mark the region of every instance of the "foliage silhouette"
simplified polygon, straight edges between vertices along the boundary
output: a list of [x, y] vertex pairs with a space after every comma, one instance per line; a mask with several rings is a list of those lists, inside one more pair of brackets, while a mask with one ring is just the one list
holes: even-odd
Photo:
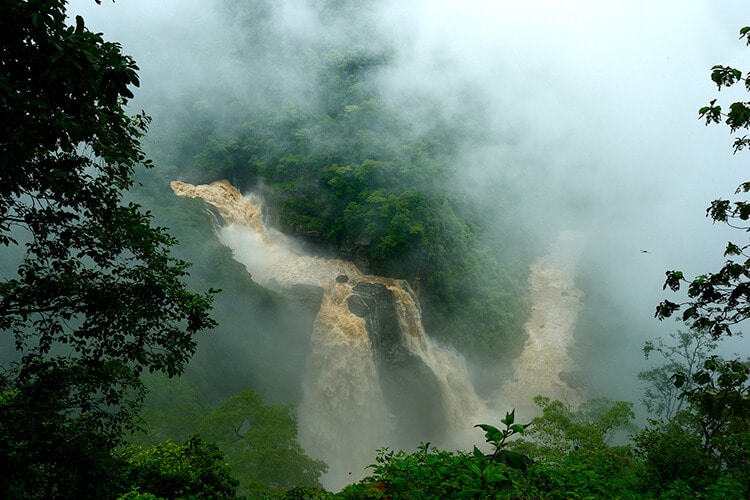
[[175, 240], [136, 204], [125, 202], [125, 191], [133, 185], [133, 174], [139, 166], [150, 166], [139, 144], [150, 120], [143, 114], [128, 116], [125, 108], [139, 82], [135, 61], [121, 52], [121, 47], [88, 30], [79, 15], [73, 26], [67, 25], [65, 0], [8, 1], [0, 4], [0, 121], [6, 126], [0, 140], [0, 246], [3, 268], [0, 278], [0, 329], [5, 344], [16, 349], [4, 359], [0, 385], [0, 496], [11, 498], [103, 497], [116, 469], [107, 455], [125, 430], [134, 428], [143, 388], [138, 376], [143, 369], [177, 375], [195, 350], [194, 334], [215, 325], [209, 315], [212, 293], [195, 294], [184, 285], [188, 264], [170, 256]]
[[[744, 321], [750, 314], [750, 257], [745, 253], [750, 245], [728, 242], [724, 254], [727, 259], [721, 269], [716, 272], [703, 274], [688, 280], [682, 271], [673, 270], [667, 272], [664, 287], [676, 292], [686, 285], [688, 301], [680, 304], [666, 299], [660, 303], [656, 310], [656, 318], [665, 319], [682, 310], [681, 319], [694, 330], [708, 332], [715, 338], [736, 332], [735, 326]], [[750, 128], [750, 103], [738, 101], [730, 104], [727, 112], [714, 98], [709, 104], [699, 110], [699, 116], [705, 120], [707, 125], [725, 123], [732, 134]], [[746, 231], [750, 228], [747, 222], [750, 217], [750, 204], [745, 200], [718, 199], [713, 201], [707, 210], [707, 216], [713, 220]], [[711, 78], [719, 90], [742, 83], [746, 91], [750, 92], [750, 73], [745, 75], [737, 68], [717, 65], [712, 68]], [[734, 152], [738, 152], [750, 145], [750, 138], [746, 135], [735, 137]], [[734, 194], [741, 195], [750, 191], [750, 182], [745, 182], [738, 187]], [[750, 46], [749, 27], [740, 29], [740, 39], [745, 39]]]

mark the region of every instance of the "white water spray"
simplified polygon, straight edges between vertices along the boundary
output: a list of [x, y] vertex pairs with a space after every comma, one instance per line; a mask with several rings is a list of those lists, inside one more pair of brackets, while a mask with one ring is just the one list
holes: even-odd
[[532, 265], [530, 276], [532, 315], [525, 327], [529, 337], [524, 351], [514, 363], [514, 378], [505, 383], [493, 398], [496, 410], [490, 410], [477, 396], [462, 357], [454, 351], [438, 345], [425, 334], [416, 295], [405, 281], [363, 274], [350, 262], [307, 255], [289, 238], [263, 225], [260, 200], [243, 196], [225, 180], [208, 185], [194, 186], [179, 182], [172, 182], [173, 191], [180, 196], [200, 197], [217, 209], [227, 224], [219, 230], [219, 240], [233, 250], [234, 258], [245, 266], [258, 283], [281, 290], [298, 285], [316, 286], [324, 292], [311, 339], [312, 350], [305, 379], [304, 399], [299, 409], [299, 438], [307, 453], [328, 462], [330, 469], [323, 483], [334, 490], [365, 475], [365, 467], [374, 461], [375, 450], [383, 446], [402, 447], [396, 437], [400, 423], [389, 408], [365, 319], [352, 312], [350, 300], [357, 285], [365, 283], [385, 287], [393, 296], [397, 319], [407, 351], [417, 357], [434, 375], [447, 428], [442, 442], [434, 443], [444, 447], [465, 448], [477, 443], [479, 434], [471, 431], [474, 424], [481, 422], [497, 424], [499, 414], [514, 407], [528, 417], [535, 412], [531, 400], [535, 394], [541, 394], [577, 405], [586, 396], [582, 390], [569, 387], [560, 377], [561, 372], [575, 368], [568, 354], [583, 296], [574, 283], [578, 236], [570, 233], [563, 234], [551, 251]]
[[502, 413], [513, 408], [527, 420], [536, 412], [531, 399], [538, 394], [565, 401], [575, 407], [586, 398], [585, 389], [572, 389], [560, 374], [576, 368], [567, 350], [573, 345], [573, 334], [584, 294], [575, 286], [575, 264], [580, 251], [580, 236], [564, 232], [551, 250], [532, 265], [529, 280], [533, 312], [525, 327], [528, 338], [525, 348], [513, 365], [515, 375], [495, 394], [490, 408], [477, 396], [462, 357], [454, 351], [438, 345], [426, 335], [416, 295], [405, 281], [363, 274], [352, 262], [308, 256], [290, 238], [263, 225], [260, 201], [256, 198], [243, 196], [227, 182], [221, 181], [209, 185], [195, 186], [173, 181], [172, 188], [179, 196], [200, 197], [218, 209], [226, 224], [218, 232], [220, 239], [260, 284], [281, 290], [300, 285], [314, 286], [324, 291], [311, 338], [312, 351], [308, 362], [303, 401], [299, 408], [299, 439], [308, 454], [329, 464], [329, 472], [322, 480], [329, 489], [337, 489], [364, 476], [368, 465], [374, 461], [376, 450], [381, 447], [402, 448], [396, 436], [403, 423], [390, 411], [365, 319], [354, 313], [350, 301], [358, 284], [383, 286], [393, 297], [397, 319], [407, 352], [416, 357], [433, 373], [446, 427], [442, 441], [431, 443], [447, 448], [467, 448], [481, 440], [472, 425], [482, 422], [497, 424]]
[[380, 382], [370, 339], [363, 319], [352, 312], [348, 304], [354, 286], [363, 283], [382, 285], [394, 295], [397, 317], [408, 351], [415, 354], [433, 373], [439, 384], [442, 408], [448, 427], [446, 434], [457, 438], [441, 444], [447, 446], [467, 446], [459, 438], [467, 434], [484, 408], [472, 385], [463, 358], [454, 351], [440, 346], [427, 337], [422, 324], [421, 313], [415, 295], [405, 281], [363, 274], [350, 262], [306, 255], [288, 238], [263, 226], [260, 208], [253, 199], [243, 197], [225, 180], [197, 187], [174, 181], [171, 188], [180, 196], [199, 197], [217, 208], [228, 225], [218, 230], [221, 241], [233, 250], [234, 258], [244, 264], [255, 280], [264, 285], [283, 288], [301, 284], [320, 287], [324, 294], [311, 339], [312, 349], [305, 385], [305, 398], [299, 409], [301, 443], [310, 455], [325, 460], [330, 466], [327, 484], [339, 487], [364, 475], [366, 466], [372, 463], [376, 449], [385, 446], [398, 446], [394, 433], [399, 424], [389, 410]]

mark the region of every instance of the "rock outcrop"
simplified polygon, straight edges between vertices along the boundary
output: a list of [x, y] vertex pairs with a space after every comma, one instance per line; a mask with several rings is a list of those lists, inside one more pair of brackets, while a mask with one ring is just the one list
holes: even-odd
[[[443, 435], [447, 427], [439, 381], [432, 370], [419, 355], [409, 349], [406, 335], [400, 322], [394, 294], [383, 284], [363, 282], [354, 285], [347, 304], [351, 312], [364, 319], [381, 386], [387, 407], [399, 423], [397, 441], [401, 443], [427, 441]], [[401, 284], [408, 287], [406, 283]]]

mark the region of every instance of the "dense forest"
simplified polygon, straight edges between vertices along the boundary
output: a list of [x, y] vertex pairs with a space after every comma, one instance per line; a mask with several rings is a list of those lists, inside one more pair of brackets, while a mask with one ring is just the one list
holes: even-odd
[[[316, 78], [315, 92], [304, 106], [287, 105], [264, 111], [240, 102], [232, 103], [231, 130], [222, 124], [228, 120], [205, 102], [182, 104], [194, 110], [189, 119], [194, 125], [182, 135], [171, 154], [163, 156], [164, 163], [179, 165], [179, 177], [195, 184], [228, 178], [242, 190], [258, 190], [268, 203], [270, 220], [284, 231], [301, 237], [323, 255], [336, 255], [355, 262], [366, 272], [405, 279], [413, 285], [419, 280], [428, 329], [436, 336], [468, 352], [509, 360], [524, 340], [517, 334], [526, 317], [524, 289], [529, 257], [523, 234], [506, 218], [506, 236], [489, 232], [481, 208], [450, 186], [461, 173], [455, 162], [456, 138], [472, 134], [469, 117], [458, 117], [450, 123], [438, 122], [418, 131], [380, 97], [370, 79], [388, 61], [388, 53], [371, 54], [365, 47], [342, 52], [323, 48], [305, 61]], [[245, 15], [239, 18], [253, 20], [245, 29], [254, 33], [263, 19]], [[499, 194], [496, 208], [511, 204]]]
[[[351, 260], [364, 272], [406, 280], [418, 292], [427, 331], [474, 362], [511, 361], [524, 344], [523, 323], [529, 315], [526, 274], [540, 242], [517, 225], [513, 191], [495, 196], [491, 226], [486, 207], [463, 192], [458, 151], [481, 134], [479, 104], [447, 119], [435, 103], [420, 103], [424, 120], [417, 124], [375, 85], [397, 50], [383, 41], [368, 7], [337, 1], [319, 2], [318, 13], [328, 26], [350, 26], [346, 44], [334, 33], [299, 52], [291, 41], [272, 36], [273, 1], [223, 2], [223, 14], [247, 36], [234, 46], [234, 64], [248, 72], [266, 70], [282, 57], [314, 78], [292, 101], [270, 80], [256, 79], [248, 92], [263, 97], [252, 102], [225, 96], [212, 100], [201, 94], [177, 95], [169, 105], [180, 111], [150, 131], [151, 118], [128, 107], [140, 82], [137, 64], [117, 43], [91, 31], [82, 17], [67, 18], [65, 0], [12, 1], [0, 6], [3, 43], [0, 52], [0, 118], [7, 129], [0, 139], [0, 347], [0, 495], [4, 498], [352, 498], [750, 498], [750, 362], [719, 357], [717, 347], [747, 316], [749, 267], [745, 243], [727, 245], [723, 268], [689, 280], [681, 271], [668, 271], [664, 290], [687, 290], [685, 299], [664, 300], [656, 309], [659, 319], [680, 315], [685, 330], [645, 343], [644, 354], [660, 363], [640, 375], [649, 422], [638, 430], [632, 402], [594, 398], [579, 406], [537, 395], [538, 417], [530, 418], [510, 410], [499, 422], [473, 422], [486, 439], [467, 451], [444, 450], [425, 442], [414, 451], [373, 450], [369, 476], [332, 493], [321, 482], [328, 464], [309, 456], [299, 442], [297, 405], [302, 397], [300, 365], [308, 358], [310, 326], [316, 313], [282, 294], [261, 287], [212, 235], [218, 219], [201, 201], [173, 197], [168, 182], [177, 178], [195, 183], [226, 179], [265, 198], [267, 223], [300, 240], [312, 254]], [[743, 101], [721, 107], [715, 99], [698, 111], [707, 124], [726, 124], [734, 135], [750, 127], [750, 110]], [[707, 212], [713, 220], [743, 229], [749, 213], [746, 201], [715, 200]], [[750, 76], [733, 67], [715, 66], [710, 75], [719, 90], [735, 85], [750, 90]], [[735, 153], [750, 144], [743, 135], [735, 140]], [[748, 27], [739, 33], [750, 44]]]
[[367, 272], [421, 282], [422, 299], [432, 331], [441, 338], [474, 352], [507, 357], [520, 345], [517, 333], [525, 318], [522, 283], [527, 261], [513, 254], [509, 243], [501, 241], [491, 247], [483, 237], [483, 220], [469, 202], [445, 187], [458, 172], [450, 170], [451, 137], [461, 133], [460, 124], [416, 135], [377, 96], [367, 84], [367, 73], [376, 69], [381, 59], [354, 52], [348, 54], [328, 53], [321, 55], [320, 100], [327, 104], [322, 112], [286, 108], [278, 111], [259, 114], [248, 111], [240, 131], [222, 136], [208, 118], [186, 134], [184, 145], [199, 149], [198, 153], [172, 159], [183, 166], [180, 177], [192, 182], [208, 182], [218, 179], [232, 179], [242, 189], [260, 189], [272, 211], [270, 215], [284, 231], [301, 236], [321, 253], [351, 259]]

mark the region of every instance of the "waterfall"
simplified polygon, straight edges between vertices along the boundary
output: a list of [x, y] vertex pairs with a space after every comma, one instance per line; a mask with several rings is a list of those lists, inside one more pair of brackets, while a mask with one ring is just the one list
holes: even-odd
[[352, 314], [347, 304], [352, 292], [351, 284], [333, 280], [326, 287], [311, 337], [312, 349], [305, 378], [304, 399], [299, 409], [300, 423], [299, 441], [310, 455], [323, 459], [330, 467], [324, 482], [335, 490], [362, 477], [366, 468], [374, 460], [374, 450], [384, 446], [395, 446], [393, 439], [396, 423], [387, 408], [364, 319]]
[[516, 407], [518, 418], [528, 421], [536, 412], [531, 399], [538, 394], [568, 402], [574, 407], [587, 398], [584, 387], [571, 387], [566, 376], [577, 368], [568, 351], [574, 342], [573, 334], [584, 295], [575, 285], [576, 263], [581, 244], [581, 235], [564, 231], [548, 253], [531, 264], [529, 283], [532, 313], [524, 328], [529, 338], [522, 353], [513, 363], [513, 377], [505, 382], [493, 396], [489, 407], [477, 396], [464, 361], [458, 353], [435, 343], [425, 332], [417, 297], [406, 281], [363, 274], [352, 262], [308, 255], [292, 239], [264, 225], [260, 199], [240, 194], [229, 182], [223, 181], [197, 187], [177, 181], [170, 185], [179, 196], [200, 197], [216, 208], [226, 223], [218, 232], [221, 242], [233, 250], [234, 258], [245, 266], [256, 282], [290, 296], [301, 289], [320, 303], [314, 325], [304, 387], [304, 399], [299, 408], [299, 440], [309, 455], [324, 460], [331, 467], [323, 482], [330, 490], [339, 488], [364, 476], [379, 447], [412, 449], [422, 441], [448, 448], [466, 448], [480, 440], [471, 427], [479, 422], [496, 423], [504, 412]]
[[385, 446], [413, 449], [421, 440], [444, 446], [463, 447], [471, 442], [458, 442], [477, 421], [484, 408], [472, 385], [463, 358], [453, 350], [438, 345], [427, 336], [422, 325], [421, 311], [414, 292], [406, 281], [363, 274], [350, 262], [307, 255], [289, 238], [263, 225], [261, 207], [256, 198], [243, 196], [225, 180], [198, 187], [175, 181], [170, 186], [179, 196], [200, 197], [216, 208], [227, 224], [219, 230], [219, 240], [233, 250], [234, 258], [243, 264], [257, 282], [283, 292], [299, 286], [315, 287], [323, 292], [311, 339], [312, 350], [305, 379], [304, 400], [299, 408], [300, 442], [310, 456], [323, 459], [331, 467], [324, 483], [329, 487], [338, 488], [365, 475], [367, 465], [373, 462], [376, 449]]

